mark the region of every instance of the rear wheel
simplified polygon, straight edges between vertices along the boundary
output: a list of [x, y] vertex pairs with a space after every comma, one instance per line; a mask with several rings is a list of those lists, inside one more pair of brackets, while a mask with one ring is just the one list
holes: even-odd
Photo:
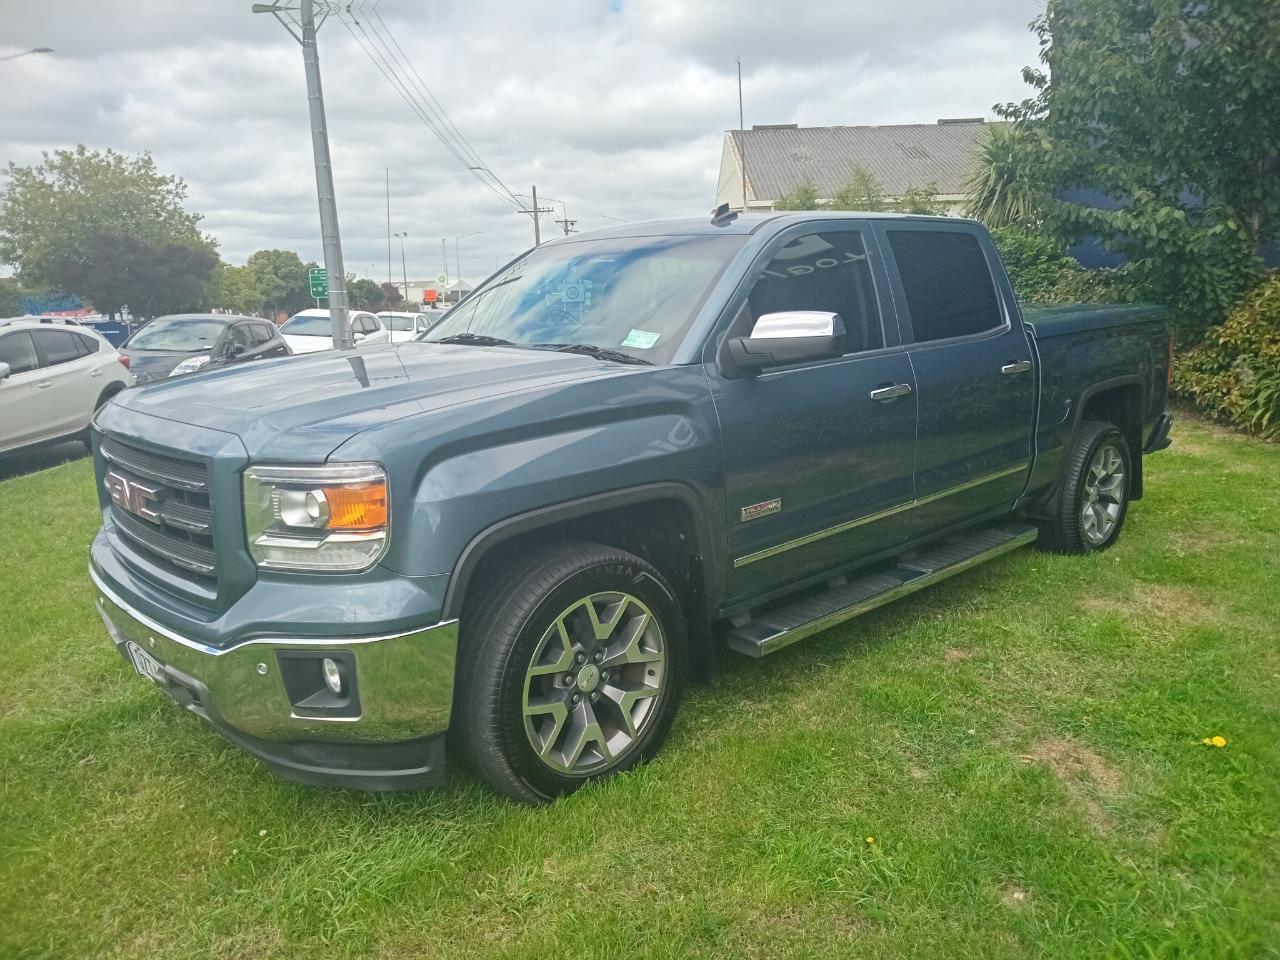
[[1069, 458], [1055, 516], [1042, 526], [1040, 543], [1049, 549], [1066, 553], [1085, 553], [1109, 548], [1119, 536], [1127, 513], [1132, 473], [1128, 445], [1119, 429], [1113, 423], [1087, 422], [1081, 426], [1079, 437]]
[[590, 543], [559, 544], [493, 575], [465, 610], [454, 722], [454, 744], [464, 760], [496, 789], [527, 802], [544, 802], [596, 779], [627, 769], [656, 753], [667, 733], [682, 693], [688, 664], [684, 619], [674, 591], [654, 567], [625, 551]]

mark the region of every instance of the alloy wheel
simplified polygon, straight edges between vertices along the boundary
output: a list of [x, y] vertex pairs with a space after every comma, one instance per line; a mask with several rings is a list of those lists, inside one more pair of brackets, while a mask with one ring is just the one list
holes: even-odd
[[1125, 493], [1124, 458], [1115, 444], [1108, 442], [1100, 445], [1094, 453], [1084, 478], [1080, 514], [1083, 534], [1091, 545], [1100, 546], [1108, 540], [1117, 526], [1122, 510]]
[[610, 591], [594, 593], [575, 602], [556, 617], [537, 644], [525, 677], [523, 704], [524, 727], [530, 744], [542, 762], [561, 774], [584, 776], [605, 771], [629, 752], [657, 714], [656, 705], [665, 683], [666, 646], [660, 623], [645, 604], [628, 593]]

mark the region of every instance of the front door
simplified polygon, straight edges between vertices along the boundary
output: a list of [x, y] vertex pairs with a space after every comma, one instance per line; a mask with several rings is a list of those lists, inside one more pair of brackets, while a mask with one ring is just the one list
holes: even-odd
[[[747, 600], [903, 542], [909, 532], [910, 510], [898, 509], [912, 501], [916, 411], [913, 374], [890, 309], [881, 310], [887, 278], [865, 228], [857, 222], [826, 222], [796, 227], [778, 237], [754, 281], [731, 307], [736, 319], [724, 335], [746, 335], [762, 315], [791, 309], [839, 313], [847, 333], [845, 356], [768, 370], [755, 376], [727, 377], [713, 361], [706, 364], [722, 433], [726, 494], [729, 565], [726, 598], [730, 603]], [[872, 399], [872, 392], [888, 387], [893, 396]]]
[[886, 223], [880, 228], [902, 310], [899, 317], [917, 382], [919, 413], [915, 476], [917, 503], [913, 536], [923, 536], [985, 513], [1011, 507], [1024, 488], [1030, 462], [1036, 398], [1035, 368], [1029, 342], [992, 251], [971, 225], [929, 223], [924, 230], [908, 223]]
[[49, 392], [52, 384], [44, 380], [39, 367], [39, 360], [29, 330], [22, 329], [0, 334], [0, 361], [9, 365], [9, 375], [0, 382], [0, 450], [12, 449], [56, 435], [57, 423]]

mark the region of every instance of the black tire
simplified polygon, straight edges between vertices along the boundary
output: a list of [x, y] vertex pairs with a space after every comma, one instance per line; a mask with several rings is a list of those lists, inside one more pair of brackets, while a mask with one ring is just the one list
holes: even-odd
[[[558, 543], [494, 571], [464, 604], [451, 738], [458, 757], [497, 790], [524, 802], [543, 803], [579, 788], [583, 783], [624, 771], [651, 757], [665, 740], [682, 696], [687, 672], [686, 623], [676, 594], [655, 567], [623, 550], [587, 542]], [[554, 625], [574, 608], [601, 594], [617, 594], [638, 602], [633, 609], [649, 613], [659, 634], [663, 660], [657, 671], [659, 692], [645, 708], [632, 701], [643, 714], [628, 745], [607, 763], [607, 744], [597, 741], [592, 747], [603, 767], [584, 772], [556, 770], [538, 754], [524, 716], [528, 684], [555, 684], [555, 696], [578, 696], [594, 721], [598, 709], [602, 728], [608, 723], [605, 713], [619, 708], [610, 697], [606, 671], [598, 688], [581, 686], [591, 664], [588, 656], [582, 673], [531, 678], [536, 652], [547, 651]], [[572, 734], [579, 714], [571, 712], [563, 728], [556, 725], [546, 741]], [[628, 662], [616, 666], [618, 684], [624, 672], [644, 671], [650, 664]], [[629, 609], [621, 600], [617, 620]]]
[[[1068, 458], [1054, 516], [1041, 524], [1039, 546], [1057, 553], [1081, 554], [1108, 549], [1120, 535], [1128, 510], [1132, 478], [1132, 460], [1128, 445], [1122, 433], [1113, 423], [1089, 421], [1082, 424], [1075, 444]], [[1083, 513], [1091, 495], [1090, 484], [1091, 465], [1104, 447], [1114, 450], [1122, 463], [1122, 474], [1116, 487], [1119, 499], [1117, 513], [1104, 535], [1096, 527], [1089, 529]]]

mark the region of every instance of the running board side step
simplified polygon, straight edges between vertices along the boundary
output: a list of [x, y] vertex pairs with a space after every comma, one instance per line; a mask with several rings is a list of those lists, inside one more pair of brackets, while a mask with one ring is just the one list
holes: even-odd
[[764, 608], [749, 621], [730, 630], [727, 637], [729, 647], [740, 654], [760, 658], [798, 641], [1035, 541], [1038, 535], [1036, 527], [1023, 524], [1005, 524], [984, 529], [902, 561], [894, 568], [875, 572], [798, 601]]

